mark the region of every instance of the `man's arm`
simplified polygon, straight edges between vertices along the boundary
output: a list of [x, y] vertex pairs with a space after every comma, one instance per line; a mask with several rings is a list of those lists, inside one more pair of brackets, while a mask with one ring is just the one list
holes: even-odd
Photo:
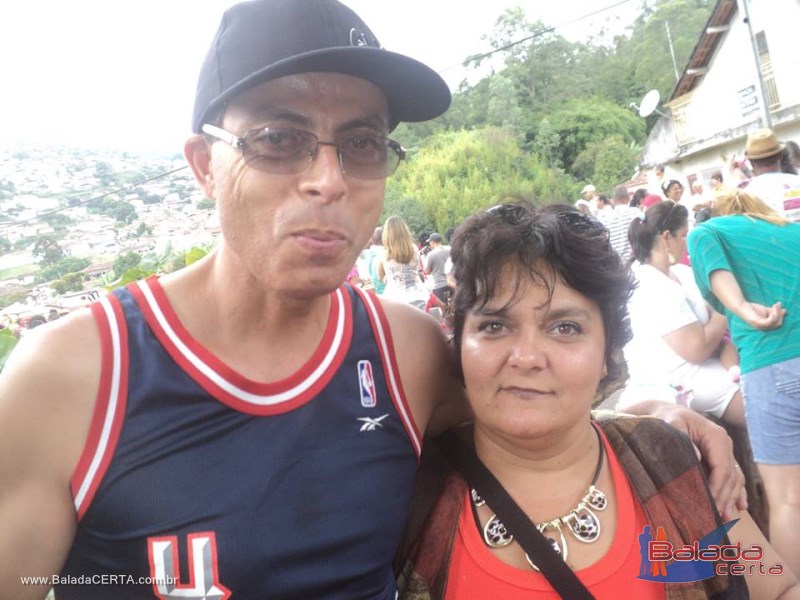
[[44, 597], [50, 585], [22, 585], [21, 577], [48, 577], [60, 571], [74, 537], [76, 518], [70, 487], [70, 478], [80, 456], [88, 430], [99, 380], [100, 362], [99, 338], [92, 318], [87, 312], [56, 321], [31, 332], [17, 347], [0, 377], [0, 532], [0, 598], [28, 599]]
[[717, 269], [710, 274], [710, 285], [713, 293], [726, 308], [738, 316], [749, 325], [756, 329], [763, 330], [775, 329], [781, 326], [787, 310], [782, 308], [781, 302], [777, 302], [770, 307], [755, 303], [748, 302], [745, 298], [741, 289], [733, 274], [729, 270]]
[[466, 420], [471, 416], [463, 385], [455, 374], [453, 349], [435, 319], [422, 311], [405, 304], [381, 298], [382, 305], [390, 323], [401, 380], [415, 420], [422, 435], [429, 437]]
[[733, 453], [733, 444], [725, 429], [717, 425], [691, 409], [668, 402], [653, 400], [639, 402], [625, 406], [625, 412], [636, 415], [657, 417], [687, 434], [695, 446], [699, 459], [704, 461], [709, 467], [709, 486], [719, 511], [725, 519], [733, 518], [738, 511], [747, 509], [747, 501], [744, 476], [736, 463]]

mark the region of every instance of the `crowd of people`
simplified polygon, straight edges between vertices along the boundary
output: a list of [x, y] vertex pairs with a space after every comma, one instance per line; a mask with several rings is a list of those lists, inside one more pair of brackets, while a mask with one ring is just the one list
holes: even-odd
[[[593, 400], [625, 372], [624, 350], [636, 337], [635, 273], [667, 287], [687, 244], [688, 216], [675, 201], [639, 197], [640, 208], [628, 206], [626, 188], [616, 188], [600, 222], [581, 207], [507, 202], [468, 217], [452, 234], [431, 234], [419, 244], [398, 214], [379, 225], [387, 178], [402, 164], [406, 150], [390, 136], [398, 123], [430, 120], [447, 111], [451, 95], [440, 75], [414, 59], [387, 51], [359, 16], [336, 0], [252, 0], [228, 8], [200, 69], [190, 136], [183, 150], [199, 186], [218, 206], [222, 235], [214, 252], [178, 272], [133, 283], [82, 310], [37, 328], [21, 340], [0, 377], [0, 598], [42, 598], [54, 586], [56, 599], [227, 598], [589, 598], [800, 598], [799, 571], [797, 417], [799, 318], [789, 305], [796, 296], [799, 228], [740, 189], [710, 207], [715, 216], [689, 233], [688, 246], [697, 287], [711, 312], [692, 290], [669, 292], [681, 306], [656, 331], [672, 369], [663, 382], [695, 395], [685, 402], [644, 394], [624, 406], [629, 414], [594, 415]], [[643, 534], [682, 548], [719, 529], [728, 533], [717, 541], [759, 550], [770, 577], [750, 568], [738, 577], [725, 556], [716, 556], [713, 573], [690, 581], [643, 576]], [[769, 541], [748, 516], [741, 475], [725, 431], [691, 408], [738, 419], [736, 399], [740, 397], [771, 504]], [[741, 388], [732, 378], [722, 394], [701, 395], [698, 382], [712, 380], [689, 363], [730, 360], [724, 329], [741, 357]], [[439, 302], [452, 311], [452, 340], [426, 311]], [[761, 268], [775, 238], [787, 259]], [[585, 203], [591, 213], [596, 190], [587, 185]], [[740, 247], [737, 236], [753, 234], [751, 244]]]
[[[743, 159], [731, 164], [732, 181], [726, 185], [720, 171], [711, 176], [711, 194], [703, 194], [702, 186], [692, 185], [694, 194], [688, 195], [680, 181], [666, 176], [662, 166], [657, 173], [661, 195], [638, 189], [629, 202], [633, 210], [624, 206], [628, 191], [623, 185], [614, 192], [620, 199], [610, 217], [597, 210], [596, 219], [606, 225], [611, 243], [636, 277], [636, 287], [628, 302], [633, 337], [624, 349], [628, 377], [616, 407], [621, 410], [645, 398], [672, 401], [746, 429], [768, 503], [770, 540], [794, 571], [800, 571], [800, 537], [789, 524], [800, 517], [800, 397], [795, 393], [800, 387], [800, 325], [794, 308], [800, 295], [800, 223], [800, 177], [796, 172], [796, 143], [782, 143], [771, 129], [760, 129], [748, 134]], [[648, 208], [643, 198], [656, 197]]]

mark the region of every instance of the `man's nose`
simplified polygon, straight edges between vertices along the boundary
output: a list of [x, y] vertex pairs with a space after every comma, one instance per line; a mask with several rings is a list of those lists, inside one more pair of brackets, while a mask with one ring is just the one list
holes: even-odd
[[303, 176], [302, 187], [308, 191], [320, 195], [327, 201], [334, 200], [346, 191], [346, 185], [340, 152], [336, 143], [319, 141], [311, 159], [311, 163]]

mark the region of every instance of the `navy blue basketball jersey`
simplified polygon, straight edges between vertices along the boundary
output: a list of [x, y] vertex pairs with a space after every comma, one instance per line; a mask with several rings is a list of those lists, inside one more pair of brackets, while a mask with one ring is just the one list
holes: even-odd
[[421, 441], [400, 384], [387, 320], [375, 296], [344, 286], [331, 293], [330, 315], [322, 341], [302, 369], [279, 382], [260, 383], [245, 378], [210, 353], [181, 325], [156, 277], [108, 295], [91, 307], [102, 339], [102, 374], [95, 411], [85, 449], [71, 481], [78, 523], [76, 536], [56, 588], [57, 600], [108, 598], [217, 599], [395, 599], [395, 583], [390, 563], [404, 527]]

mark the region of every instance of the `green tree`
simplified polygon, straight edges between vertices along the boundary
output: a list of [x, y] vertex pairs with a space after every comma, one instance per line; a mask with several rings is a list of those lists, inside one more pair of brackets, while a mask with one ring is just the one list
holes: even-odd
[[560, 144], [560, 134], [556, 132], [548, 118], [544, 118], [540, 123], [532, 145], [532, 150], [545, 165], [555, 168], [560, 168], [564, 166], [560, 163], [561, 157], [558, 149]]
[[3, 369], [9, 356], [19, 340], [16, 336], [15, 337], [9, 329], [2, 329], [0, 332], [0, 373]]
[[34, 247], [32, 253], [34, 257], [38, 260], [42, 267], [54, 266], [64, 257], [64, 253], [58, 242], [53, 236], [45, 235], [40, 235], [35, 238]]
[[139, 223], [136, 232], [136, 236], [141, 237], [145, 235], [152, 235], [152, 227], [147, 224], [143, 221]]
[[193, 263], [207, 255], [209, 250], [201, 247], [193, 246], [188, 250], [181, 252], [174, 253], [166, 266], [167, 272], [173, 272], [181, 269]]
[[418, 240], [423, 233], [430, 233], [435, 230], [435, 225], [427, 213], [424, 206], [418, 199], [414, 198], [403, 197], [397, 187], [390, 187], [387, 191], [381, 218], [381, 223], [385, 222], [388, 217], [394, 215], [398, 215], [402, 217], [409, 227], [415, 239]]
[[204, 197], [197, 203], [196, 208], [199, 210], [207, 210], [215, 208], [215, 202], [212, 200]]
[[513, 131], [509, 128], [487, 127], [470, 131], [442, 132], [433, 136], [426, 145], [389, 183], [387, 196], [394, 202], [418, 201], [425, 211], [425, 215], [438, 232], [459, 224], [467, 215], [496, 203], [508, 194], [519, 194], [538, 202], [546, 203], [567, 198], [574, 186], [562, 172], [546, 168], [535, 155], [521, 150]]
[[73, 224], [75, 221], [71, 217], [59, 212], [55, 212], [47, 214], [41, 216], [41, 220], [50, 225], [54, 230], [59, 231], [67, 229], [69, 225]]
[[552, 113], [549, 118], [554, 132], [558, 134], [560, 142], [557, 154], [558, 159], [565, 167], [567, 171], [574, 175], [574, 162], [592, 142], [602, 143], [616, 136], [622, 139], [625, 144], [638, 143], [644, 138], [644, 123], [642, 119], [627, 109], [617, 106], [610, 102], [598, 98], [572, 99], [561, 109]]
[[573, 172], [580, 181], [591, 181], [600, 190], [610, 193], [615, 186], [631, 178], [635, 171], [640, 150], [638, 146], [625, 142], [621, 136], [611, 136], [609, 139], [590, 142], [576, 159], [573, 165]]
[[84, 275], [79, 272], [67, 273], [62, 279], [52, 282], [52, 287], [57, 293], [62, 294], [72, 291], [81, 291], [83, 288]]
[[109, 187], [117, 185], [118, 181], [113, 168], [107, 161], [98, 161], [95, 167], [94, 175], [100, 182], [102, 186]]
[[130, 224], [138, 218], [138, 215], [134, 206], [130, 202], [122, 201], [123, 202], [118, 202], [110, 214], [118, 223], [125, 224]]
[[[621, 103], [640, 100], [644, 93], [651, 89], [657, 89], [663, 98], [668, 98], [676, 84], [666, 27], [669, 24], [678, 71], [682, 72], [716, 2], [709, 0], [658, 0], [646, 4], [632, 27], [630, 36], [618, 37], [614, 55], [603, 75], [608, 77], [610, 69], [625, 75], [628, 95]], [[649, 119], [651, 125], [657, 120], [655, 116]]]
[[161, 203], [163, 199], [162, 195], [154, 193], [149, 192], [142, 188], [138, 187], [133, 190], [143, 202], [145, 204], [154, 204]]
[[36, 278], [37, 282], [48, 282], [62, 277], [70, 273], [80, 272], [91, 264], [90, 260], [86, 258], [79, 258], [70, 256], [66, 256], [54, 265], [42, 268], [38, 273]]
[[127, 271], [139, 265], [142, 259], [141, 255], [134, 251], [129, 251], [117, 257], [112, 266], [112, 270], [116, 278], [120, 278]]
[[34, 244], [36, 240], [36, 236], [29, 236], [18, 239], [13, 245], [13, 250], [22, 250], [27, 248]]
[[154, 271], [137, 266], [127, 270], [116, 280], [106, 285], [106, 290], [109, 291], [125, 286], [132, 282], [144, 279], [154, 274]]

